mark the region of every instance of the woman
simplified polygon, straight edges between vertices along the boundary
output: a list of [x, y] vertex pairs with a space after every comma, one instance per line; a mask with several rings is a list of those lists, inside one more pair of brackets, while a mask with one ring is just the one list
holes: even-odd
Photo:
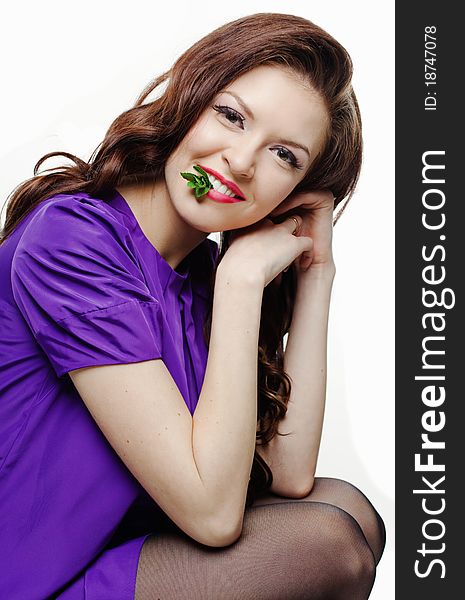
[[[116, 118], [89, 163], [64, 153], [76, 164], [38, 176], [39, 160], [33, 177], [17, 188], [10, 198], [0, 251], [2, 278], [1, 466], [2, 564], [6, 565], [2, 596], [12, 598], [196, 598], [368, 598], [384, 545], [384, 523], [364, 494], [346, 481], [315, 477], [325, 399], [327, 317], [335, 268], [331, 248], [334, 207], [352, 194], [361, 165], [361, 126], [357, 102], [351, 86], [351, 61], [345, 50], [331, 36], [307, 20], [290, 15], [260, 14], [239, 19], [212, 32], [183, 54], [169, 72], [151, 82], [132, 108]], [[207, 235], [221, 231], [221, 250]], [[151, 101], [148, 96], [166, 82], [166, 89]]]

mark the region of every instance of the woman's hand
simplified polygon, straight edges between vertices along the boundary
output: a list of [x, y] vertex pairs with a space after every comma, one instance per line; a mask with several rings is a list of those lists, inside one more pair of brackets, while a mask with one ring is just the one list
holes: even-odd
[[[265, 287], [298, 257], [305, 253], [311, 253], [313, 241], [302, 231], [303, 223], [303, 218], [297, 214], [293, 215], [276, 225], [271, 219], [266, 218], [250, 226], [232, 231], [230, 244], [220, 263], [221, 270], [230, 269], [232, 273], [245, 273], [252, 280], [261, 284]], [[296, 220], [299, 231], [297, 235], [292, 234], [296, 229]]]
[[313, 239], [313, 247], [299, 259], [297, 272], [301, 273], [309, 269], [334, 268], [332, 249], [334, 198], [332, 193], [328, 190], [305, 192], [288, 196], [278, 207], [271, 212], [269, 216], [273, 218], [279, 215], [299, 215], [302, 219], [302, 223], [297, 232], [296, 236], [305, 236]]

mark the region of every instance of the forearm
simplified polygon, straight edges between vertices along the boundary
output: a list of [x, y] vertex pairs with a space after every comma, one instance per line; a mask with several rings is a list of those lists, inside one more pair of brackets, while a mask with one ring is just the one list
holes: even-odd
[[262, 449], [261, 453], [272, 469], [275, 480], [275, 490], [286, 495], [293, 493], [300, 495], [311, 488], [316, 467], [322, 432], [325, 404], [327, 369], [327, 333], [330, 299], [334, 273], [334, 267], [307, 273], [298, 286], [296, 300], [284, 358], [284, 367], [291, 379], [292, 387], [288, 408], [285, 418], [280, 422], [278, 431], [282, 433], [290, 432], [289, 436], [275, 436], [268, 445]]
[[215, 284], [209, 352], [204, 381], [196, 410], [193, 416], [193, 453], [199, 474], [213, 504], [221, 507], [225, 515], [237, 515], [243, 512], [255, 447], [257, 415], [257, 352], [263, 287], [238, 275], [233, 276], [219, 268]]

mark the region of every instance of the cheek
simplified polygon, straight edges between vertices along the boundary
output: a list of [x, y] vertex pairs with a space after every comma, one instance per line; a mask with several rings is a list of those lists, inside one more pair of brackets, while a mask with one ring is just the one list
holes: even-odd
[[191, 138], [185, 147], [186, 155], [195, 158], [209, 157], [218, 152], [221, 151], [222, 146], [220, 136], [211, 128], [204, 128]]
[[285, 200], [291, 193], [295, 186], [289, 183], [286, 177], [282, 179], [276, 177], [266, 177], [262, 178], [260, 188], [259, 186], [260, 204], [270, 212]]
[[218, 149], [221, 138], [221, 128], [212, 116], [206, 116], [199, 121], [189, 132], [182, 143], [184, 155], [189, 155], [194, 157], [199, 156], [204, 156]]

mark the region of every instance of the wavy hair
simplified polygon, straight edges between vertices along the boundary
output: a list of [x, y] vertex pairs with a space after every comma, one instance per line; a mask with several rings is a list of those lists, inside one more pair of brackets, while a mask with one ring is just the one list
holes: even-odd
[[[351, 59], [344, 47], [325, 31], [306, 19], [293, 15], [273, 13], [259, 13], [237, 19], [218, 28], [201, 39], [183, 53], [170, 69], [150, 82], [137, 99], [134, 106], [117, 117], [87, 162], [68, 152], [54, 152], [44, 155], [34, 167], [34, 176], [16, 187], [7, 199], [6, 221], [0, 239], [0, 244], [6, 240], [16, 226], [38, 203], [55, 194], [86, 192], [97, 197], [110, 191], [128, 179], [139, 181], [148, 176], [156, 180], [163, 177], [166, 161], [220, 90], [249, 70], [264, 64], [275, 65], [291, 70], [316, 90], [325, 102], [330, 122], [324, 147], [314, 160], [304, 178], [295, 188], [295, 192], [330, 189], [335, 197], [335, 207], [345, 200], [339, 216], [352, 195], [359, 176], [362, 159], [361, 119], [358, 104], [351, 83], [353, 67]], [[291, 378], [285, 373], [283, 339], [290, 327], [296, 291], [296, 274], [293, 267], [264, 288], [258, 350], [258, 403], [257, 444], [266, 446], [275, 435], [287, 435], [278, 432], [279, 421], [285, 416], [291, 390]], [[273, 476], [270, 468], [255, 450], [246, 502], [249, 506], [256, 497], [271, 487]], [[219, 257], [210, 279], [210, 291], [212, 300], [216, 268], [229, 247], [231, 232], [221, 232]], [[39, 173], [39, 169], [46, 160], [55, 156], [63, 156], [74, 163]], [[205, 340], [209, 343], [211, 327], [211, 301], [210, 310], [204, 326]], [[158, 92], [157, 98], [150, 100], [151, 92]]]

